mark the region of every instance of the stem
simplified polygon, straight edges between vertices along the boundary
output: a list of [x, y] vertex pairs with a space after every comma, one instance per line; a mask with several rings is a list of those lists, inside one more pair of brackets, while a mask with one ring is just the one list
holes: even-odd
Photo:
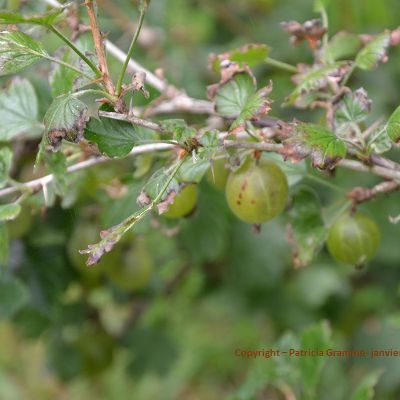
[[146, 12], [146, 8], [144, 7], [141, 11], [139, 21], [134, 35], [131, 43], [125, 60], [120, 73], [116, 88], [116, 95], [120, 97], [122, 86], [123, 80], [129, 63], [132, 56], [134, 52], [135, 45], [140, 34], [143, 25], [144, 19]]
[[85, 4], [86, 6], [93, 38], [100, 67], [100, 76], [102, 76], [106, 88], [110, 95], [114, 95], [115, 91], [114, 86], [111, 80], [103, 42], [103, 38], [101, 33], [99, 27], [95, 10], [95, 0], [86, 0]]
[[85, 55], [76, 47], [72, 41], [66, 37], [63, 33], [53, 26], [51, 25], [47, 25], [48, 29], [54, 33], [74, 51], [93, 71], [96, 75], [96, 76], [101, 78], [102, 74], [98, 67]]
[[83, 72], [78, 68], [74, 66], [59, 59], [49, 56], [45, 58], [52, 62], [59, 64], [73, 70], [78, 73], [82, 76], [91, 81], [93, 81], [93, 78]]
[[322, 179], [319, 177], [308, 173], [306, 176], [306, 178], [315, 182], [319, 184], [327, 187], [333, 190], [341, 193], [345, 193], [346, 191], [342, 188], [326, 180]]
[[267, 64], [278, 68], [279, 69], [292, 73], [297, 73], [298, 71], [296, 67], [287, 63], [273, 59], [273, 58], [268, 57], [263, 61]]
[[343, 80], [341, 84], [342, 87], [346, 85], [349, 79], [353, 73], [356, 68], [356, 63], [355, 65], [354, 61], [350, 68]]

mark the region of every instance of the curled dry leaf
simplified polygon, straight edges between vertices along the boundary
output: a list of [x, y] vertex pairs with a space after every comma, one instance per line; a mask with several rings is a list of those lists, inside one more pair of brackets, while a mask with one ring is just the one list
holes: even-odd
[[326, 34], [326, 28], [323, 27], [320, 19], [314, 19], [304, 22], [306, 23], [302, 24], [296, 21], [282, 22], [281, 25], [283, 29], [291, 35], [290, 40], [292, 44], [296, 46], [303, 42], [303, 41], [307, 41], [310, 48], [314, 50], [318, 48], [320, 45], [322, 37]]

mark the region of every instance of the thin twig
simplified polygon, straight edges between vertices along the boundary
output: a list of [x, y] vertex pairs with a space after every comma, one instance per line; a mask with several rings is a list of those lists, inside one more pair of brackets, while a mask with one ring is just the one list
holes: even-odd
[[99, 111], [99, 116], [103, 117], [117, 120], [130, 122], [136, 125], [137, 125], [156, 131], [163, 133], [165, 132], [163, 129], [160, 124], [139, 118], [132, 115], [116, 113], [115, 112], [111, 112]]
[[86, 6], [95, 47], [99, 63], [100, 70], [103, 75], [103, 80], [107, 90], [111, 95], [115, 95], [115, 90], [110, 75], [104, 47], [103, 38], [99, 27], [95, 9], [95, 0], [86, 0], [85, 4]]
[[380, 194], [386, 194], [400, 189], [399, 188], [400, 182], [392, 181], [384, 181], [371, 188], [357, 187], [348, 192], [347, 197], [355, 203], [355, 204], [359, 204], [370, 201]]

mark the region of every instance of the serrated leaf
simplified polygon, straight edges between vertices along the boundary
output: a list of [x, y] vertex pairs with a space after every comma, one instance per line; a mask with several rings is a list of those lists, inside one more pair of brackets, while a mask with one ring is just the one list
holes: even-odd
[[71, 94], [65, 94], [56, 98], [50, 106], [46, 113], [44, 118], [45, 134], [49, 143], [54, 150], [58, 149], [63, 139], [76, 143], [78, 143], [83, 137], [84, 129], [88, 119], [87, 114], [88, 108], [86, 104]]
[[44, 58], [48, 58], [49, 56], [41, 43], [33, 39], [29, 36], [22, 32], [16, 31], [4, 31], [0, 33], [0, 75], [12, 74], [17, 72]]
[[0, 24], [15, 24], [26, 23], [42, 25], [53, 25], [61, 14], [62, 14], [66, 7], [68, 7], [70, 3], [63, 6], [64, 7], [55, 8], [45, 13], [32, 15], [28, 16], [24, 16], [19, 13], [4, 10], [0, 10]]
[[179, 119], [167, 119], [169, 120], [164, 120], [160, 122], [160, 124], [163, 130], [173, 133], [173, 137], [177, 142], [182, 142], [190, 138], [194, 137], [197, 133], [195, 129], [188, 127], [186, 121]]
[[372, 70], [380, 64], [386, 62], [387, 56], [387, 51], [390, 44], [390, 33], [382, 33], [366, 44], [363, 49], [359, 52], [355, 60], [355, 63], [358, 68], [365, 70]]
[[266, 96], [271, 92], [272, 86], [270, 85], [256, 92], [254, 81], [252, 76], [245, 72], [237, 74], [227, 82], [219, 86], [216, 92], [215, 99], [215, 104], [216, 112], [221, 115], [228, 118], [236, 118], [230, 129], [235, 129], [246, 121], [261, 115], [265, 115], [270, 109], [271, 102]]
[[289, 159], [295, 162], [297, 162], [310, 155], [314, 167], [325, 169], [325, 168], [332, 169], [340, 160], [346, 156], [347, 149], [345, 143], [337, 137], [328, 129], [322, 126], [311, 124], [300, 124], [297, 128], [297, 135], [285, 141], [282, 153], [285, 159]]
[[375, 391], [374, 389], [378, 382], [381, 374], [380, 372], [374, 372], [367, 375], [361, 382], [355, 390], [351, 397], [351, 400], [373, 400], [375, 395]]
[[344, 126], [348, 124], [357, 124], [365, 120], [371, 110], [371, 106], [372, 102], [369, 98], [367, 92], [363, 88], [359, 88], [354, 92], [346, 93], [337, 104], [335, 107], [335, 125], [339, 128]]
[[368, 145], [373, 152], [379, 154], [385, 153], [385, 152], [389, 151], [392, 147], [393, 143], [389, 137], [388, 135], [387, 126], [381, 126], [374, 130], [374, 131], [370, 136], [369, 140]]
[[0, 149], [0, 188], [4, 187], [7, 184], [9, 176], [9, 172], [11, 167], [12, 159], [12, 151], [7, 147], [3, 147], [1, 148]]
[[0, 205], [0, 222], [14, 220], [19, 214], [21, 210], [21, 208], [20, 204], [14, 203], [4, 205]]
[[[316, 356], [317, 357], [300, 357], [299, 362], [299, 366], [303, 384], [306, 393], [308, 393], [307, 398], [315, 398], [316, 389], [319, 381], [322, 369], [328, 358]], [[303, 331], [300, 340], [300, 349], [308, 349], [325, 351], [332, 346], [331, 333], [327, 323], [323, 322]]]
[[15, 278], [7, 277], [3, 276], [0, 280], [0, 319], [10, 318], [24, 306], [28, 301], [28, 292], [26, 286], [20, 281]]
[[0, 267], [6, 265], [8, 260], [9, 252], [9, 242], [8, 231], [6, 223], [2, 222], [0, 222]]
[[107, 118], [100, 117], [100, 119], [92, 118], [85, 128], [85, 138], [97, 144], [100, 151], [104, 154], [110, 157], [124, 157], [128, 155], [137, 142], [137, 136], [135, 128], [132, 124], [128, 122], [115, 120]]
[[290, 231], [290, 241], [293, 248], [293, 262], [295, 267], [303, 267], [309, 264], [322, 246], [325, 240], [327, 232], [321, 214], [321, 204], [316, 194], [310, 189], [301, 186], [293, 195], [293, 204], [289, 213]]
[[355, 55], [360, 49], [362, 45], [361, 40], [357, 34], [342, 31], [333, 36], [329, 42], [327, 46], [326, 52], [328, 59], [332, 62], [350, 57]]
[[345, 63], [335, 63], [327, 65], [320, 67], [318, 67], [297, 76], [298, 84], [294, 91], [288, 96], [285, 102], [285, 105], [293, 105], [300, 96], [303, 96], [308, 93], [325, 87], [328, 83], [329, 77], [334, 76], [338, 77], [342, 75], [341, 68], [345, 66]]
[[10, 141], [19, 135], [23, 134], [29, 137], [36, 137], [40, 135], [43, 130], [43, 126], [39, 121], [38, 100], [34, 89], [32, 85], [28, 80], [19, 78], [14, 78], [11, 83], [8, 89], [0, 94], [0, 141]]
[[387, 134], [392, 141], [396, 143], [400, 143], [400, 105], [392, 114], [389, 119], [387, 123]]
[[199, 183], [203, 177], [206, 173], [210, 166], [210, 161], [206, 160], [197, 159], [199, 160], [193, 160], [192, 158], [188, 157], [182, 165], [177, 176], [180, 181], [185, 182]]

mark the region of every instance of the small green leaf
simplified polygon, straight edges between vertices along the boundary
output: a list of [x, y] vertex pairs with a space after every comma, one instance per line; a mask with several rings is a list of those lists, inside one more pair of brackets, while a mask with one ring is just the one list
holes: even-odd
[[340, 63], [339, 62], [319, 67], [317, 67], [305, 73], [298, 76], [299, 83], [296, 88], [287, 98], [284, 105], [293, 105], [299, 97], [309, 93], [316, 90], [323, 88], [327, 85], [329, 76], [333, 75], [338, 76], [340, 73], [341, 67], [345, 66], [344, 62]]
[[321, 214], [321, 204], [315, 192], [305, 187], [301, 187], [293, 195], [292, 207], [289, 214], [291, 242], [293, 247], [293, 260], [295, 267], [302, 267], [308, 265], [322, 246], [327, 234]]
[[326, 52], [328, 59], [332, 62], [354, 56], [360, 49], [362, 45], [361, 38], [360, 40], [359, 35], [347, 32], [342, 31], [333, 36], [329, 42], [327, 46]]
[[250, 74], [244, 72], [235, 75], [231, 80], [219, 86], [216, 92], [215, 99], [215, 107], [218, 114], [228, 118], [236, 118], [230, 129], [234, 129], [241, 125], [246, 121], [266, 114], [270, 109], [271, 102], [266, 96], [271, 92], [272, 86], [270, 85], [256, 92], [256, 88], [253, 78]]
[[237, 63], [242, 66], [247, 65], [251, 67], [263, 64], [265, 60], [268, 56], [271, 50], [267, 45], [263, 44], [248, 44], [241, 47], [219, 55], [213, 57], [211, 64], [213, 71], [219, 73], [220, 71], [220, 66], [221, 62], [225, 60], [229, 60]]
[[344, 95], [335, 108], [335, 125], [340, 128], [348, 124], [357, 124], [365, 120], [370, 112], [372, 103], [368, 96], [366, 92], [363, 88], [359, 88], [354, 92], [348, 93]]
[[[2, 222], [0, 222], [0, 267], [6, 265], [8, 261], [9, 253], [9, 240], [8, 231], [6, 223]], [[0, 275], [1, 277], [1, 272]]]
[[189, 127], [185, 121], [181, 119], [170, 119], [161, 121], [161, 126], [165, 131], [173, 133], [173, 137], [177, 142], [182, 142], [190, 138], [194, 137], [197, 133], [195, 129]]
[[21, 134], [34, 138], [40, 135], [43, 131], [43, 127], [39, 120], [38, 100], [34, 89], [31, 83], [27, 80], [18, 77], [13, 79], [8, 89], [0, 94], [0, 141], [9, 141]]
[[12, 74], [17, 72], [44, 58], [48, 58], [49, 56], [41, 43], [33, 39], [29, 36], [22, 32], [16, 31], [4, 31], [0, 33], [0, 75]]
[[178, 180], [185, 182], [199, 183], [208, 170], [210, 166], [210, 161], [206, 160], [197, 159], [199, 160], [193, 160], [192, 158], [188, 157], [182, 165], [177, 175]]
[[19, 24], [26, 23], [42, 25], [53, 25], [66, 8], [70, 5], [70, 3], [63, 6], [64, 7], [55, 8], [46, 13], [27, 16], [24, 16], [18, 13], [8, 11], [0, 10], [0, 24]]
[[387, 123], [387, 133], [389, 137], [393, 142], [398, 143], [400, 142], [400, 105], [393, 113], [390, 117]]
[[392, 148], [393, 143], [388, 135], [387, 125], [383, 126], [380, 126], [372, 132], [371, 136], [370, 134], [368, 145], [371, 151], [375, 153], [380, 154], [384, 153], [388, 151]]
[[71, 94], [65, 94], [56, 98], [50, 106], [45, 115], [44, 119], [45, 129], [45, 133], [49, 143], [54, 150], [58, 149], [63, 139], [76, 143], [78, 143], [83, 137], [84, 129], [88, 119], [87, 114], [88, 108], [86, 104]]
[[4, 187], [7, 183], [9, 178], [9, 172], [11, 167], [12, 159], [12, 151], [7, 147], [3, 147], [1, 148], [0, 149], [0, 188]]
[[347, 149], [345, 143], [337, 137], [328, 129], [322, 126], [302, 123], [297, 128], [297, 135], [288, 139], [284, 143], [284, 147], [282, 154], [285, 159], [290, 159], [295, 162], [297, 162], [310, 155], [314, 167], [325, 169], [332, 169], [340, 160], [346, 156]]
[[135, 128], [131, 123], [123, 121], [119, 121], [107, 118], [100, 117], [100, 119], [92, 118], [85, 128], [85, 138], [97, 144], [102, 153], [110, 157], [124, 157], [128, 155], [138, 140]]
[[[305, 391], [308, 395], [307, 398], [315, 398], [316, 391], [322, 369], [328, 358], [321, 356], [316, 356], [314, 357], [301, 357], [299, 360], [299, 366], [303, 384]], [[331, 333], [327, 323], [323, 322], [313, 326], [302, 333], [300, 340], [300, 349], [308, 349], [325, 351], [332, 346]]]
[[[52, 89], [52, 93], [54, 97], [67, 93], [72, 92], [74, 84], [78, 77], [80, 76], [78, 72], [74, 70], [63, 65], [57, 64], [53, 64], [51, 73], [49, 77], [50, 84]], [[72, 58], [70, 49], [67, 49], [62, 56], [61, 60], [66, 63], [73, 64]]]
[[60, 152], [43, 152], [43, 160], [46, 166], [50, 173], [54, 175], [53, 184], [55, 194], [62, 196], [66, 195], [67, 189], [67, 159], [64, 153]]
[[390, 33], [382, 33], [366, 44], [363, 49], [359, 52], [355, 60], [355, 63], [358, 68], [365, 70], [372, 70], [380, 64], [386, 61], [387, 55], [387, 51], [390, 44]]
[[375, 391], [374, 389], [379, 380], [381, 373], [379, 372], [373, 372], [365, 377], [358, 386], [352, 395], [351, 400], [373, 400], [375, 395]]
[[21, 208], [20, 204], [14, 203], [4, 205], [0, 205], [0, 222], [6, 221], [13, 220], [18, 216], [21, 210]]
[[4, 319], [12, 317], [15, 313], [19, 311], [28, 301], [28, 292], [26, 286], [23, 285], [21, 281], [14, 278], [2, 276], [0, 279], [0, 319]]

